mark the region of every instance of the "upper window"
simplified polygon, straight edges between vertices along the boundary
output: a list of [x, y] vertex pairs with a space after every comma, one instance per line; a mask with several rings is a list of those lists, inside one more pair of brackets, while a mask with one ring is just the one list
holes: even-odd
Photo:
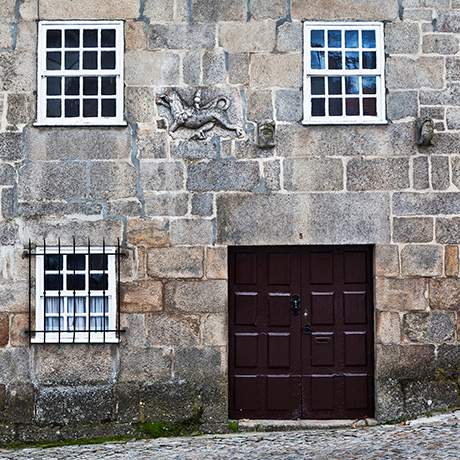
[[371, 124], [386, 123], [385, 105], [384, 50], [383, 25], [379, 23], [336, 23], [304, 22], [304, 29], [304, 124], [357, 124], [364, 123]]
[[38, 96], [37, 125], [117, 125], [124, 124], [123, 115], [123, 23], [119, 21], [48, 21], [39, 23], [38, 54]]
[[113, 247], [89, 247], [38, 247], [35, 252], [36, 266], [36, 296], [35, 333], [31, 340], [35, 343], [103, 343], [118, 342], [119, 330], [119, 319], [117, 315], [117, 302], [119, 294], [117, 287], [119, 280], [115, 275], [119, 268], [119, 250]]

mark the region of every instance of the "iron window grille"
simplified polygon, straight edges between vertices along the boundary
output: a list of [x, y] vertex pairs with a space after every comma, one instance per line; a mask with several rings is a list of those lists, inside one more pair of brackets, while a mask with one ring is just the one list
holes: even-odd
[[304, 26], [304, 118], [303, 123], [308, 125], [323, 124], [386, 124], [385, 89], [385, 65], [383, 24], [376, 22], [368, 23], [362, 22], [319, 22], [305, 21]]
[[29, 343], [119, 343], [122, 331], [120, 325], [120, 272], [122, 252], [119, 240], [116, 246], [109, 246], [103, 241], [101, 246], [91, 245], [90, 241], [84, 246], [76, 246], [74, 239], [72, 246], [62, 246], [59, 239], [57, 246], [49, 246], [45, 240], [42, 246], [32, 246], [30, 241], [26, 253], [29, 258]]
[[37, 92], [38, 96], [37, 111], [37, 125], [51, 126], [122, 125], [126, 124], [123, 118], [123, 68], [124, 46], [123, 21], [79, 21], [40, 21], [38, 39]]

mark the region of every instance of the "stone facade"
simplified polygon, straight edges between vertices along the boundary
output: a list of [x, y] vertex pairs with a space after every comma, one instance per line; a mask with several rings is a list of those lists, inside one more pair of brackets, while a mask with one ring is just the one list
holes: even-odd
[[[201, 414], [205, 429], [224, 429], [227, 419], [227, 245], [375, 244], [376, 418], [390, 420], [457, 405], [460, 397], [460, 286], [459, 267], [460, 221], [460, 3], [455, 0], [228, 0], [99, 0], [1, 0], [0, 5], [0, 181], [1, 190], [0, 253], [0, 438], [5, 441], [129, 432], [133, 423], [145, 420], [179, 420]], [[126, 332], [120, 345], [28, 346], [27, 329], [28, 262], [20, 257], [28, 240], [70, 242], [74, 234], [78, 241], [121, 238], [130, 255], [123, 263], [121, 318]], [[117, 19], [125, 20], [126, 128], [35, 128], [37, 20], [74, 18]], [[302, 24], [303, 20], [385, 20], [388, 126], [302, 126]], [[168, 88], [177, 89], [189, 102], [199, 87], [204, 101], [223, 94], [233, 102], [228, 115], [246, 131], [243, 139], [217, 126], [204, 141], [191, 141], [181, 128], [173, 136], [168, 133], [168, 112], [154, 102]], [[276, 121], [276, 148], [260, 150], [255, 143], [256, 123], [269, 119]], [[436, 122], [432, 147], [416, 147], [415, 118], [430, 117]]]

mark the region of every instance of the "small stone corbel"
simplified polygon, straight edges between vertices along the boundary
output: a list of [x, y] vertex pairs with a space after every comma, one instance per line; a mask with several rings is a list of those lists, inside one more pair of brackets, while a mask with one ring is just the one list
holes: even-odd
[[257, 144], [259, 148], [269, 149], [275, 147], [275, 136], [276, 126], [275, 122], [271, 120], [266, 121], [262, 122], [257, 125]]
[[432, 119], [428, 118], [419, 118], [416, 122], [416, 144], [420, 146], [428, 146], [432, 145], [433, 138], [434, 134], [434, 123]]

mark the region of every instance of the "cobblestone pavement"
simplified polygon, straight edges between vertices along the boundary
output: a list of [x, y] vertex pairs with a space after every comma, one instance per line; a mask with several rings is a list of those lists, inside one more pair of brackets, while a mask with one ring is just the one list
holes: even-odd
[[74, 446], [46, 449], [25, 449], [12, 451], [0, 450], [0, 459], [17, 460], [29, 459], [48, 460], [85, 460], [100, 459], [109, 460], [130, 459], [137, 460], [236, 459], [342, 459], [460, 459], [460, 410], [456, 413], [418, 420], [407, 425], [379, 426], [370, 428], [322, 430], [268, 433], [252, 433], [185, 438], [163, 439], [82, 446]]

